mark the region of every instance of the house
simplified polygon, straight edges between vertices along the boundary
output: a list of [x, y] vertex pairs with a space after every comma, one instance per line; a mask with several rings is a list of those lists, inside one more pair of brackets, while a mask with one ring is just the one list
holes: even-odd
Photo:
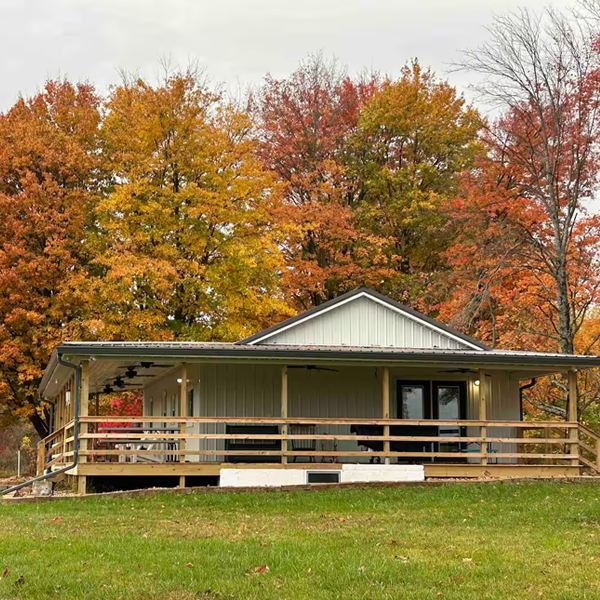
[[[403, 480], [426, 477], [537, 477], [578, 475], [583, 467], [598, 470], [598, 436], [577, 422], [577, 370], [600, 366], [600, 357], [497, 350], [367, 288], [359, 288], [236, 343], [174, 342], [67, 342], [55, 349], [40, 385], [41, 394], [53, 403], [52, 434], [39, 444], [38, 473], [68, 469], [84, 492], [89, 477], [172, 477], [182, 486], [219, 477], [223, 485], [279, 485], [333, 481]], [[522, 421], [521, 390], [539, 378], [553, 373], [568, 373], [570, 398], [567, 421]], [[143, 391], [143, 417], [100, 416], [97, 408], [100, 395], [122, 390]], [[101, 426], [108, 421], [122, 427]]]

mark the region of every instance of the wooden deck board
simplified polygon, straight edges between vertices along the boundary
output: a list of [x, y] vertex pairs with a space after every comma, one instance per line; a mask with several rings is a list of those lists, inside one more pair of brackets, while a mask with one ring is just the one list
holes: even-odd
[[[80, 476], [218, 476], [221, 469], [233, 468], [240, 469], [264, 468], [279, 469], [339, 470], [342, 464], [336, 463], [216, 463], [170, 463], [150, 464], [128, 463], [85, 463], [77, 465], [76, 474]], [[537, 477], [571, 477], [579, 475], [580, 468], [568, 465], [528, 465], [506, 464], [491, 465], [465, 464], [424, 464], [425, 477], [446, 478], [469, 478], [488, 477], [492, 478]]]

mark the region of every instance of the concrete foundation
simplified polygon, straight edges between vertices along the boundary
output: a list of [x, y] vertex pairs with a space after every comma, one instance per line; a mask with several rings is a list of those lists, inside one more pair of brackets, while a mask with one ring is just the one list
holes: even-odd
[[[309, 471], [314, 473], [319, 470], [298, 468], [290, 469], [262, 469], [248, 468], [242, 469], [229, 468], [220, 470], [220, 487], [277, 487], [306, 485], [308, 481], [307, 475]], [[328, 473], [339, 473], [339, 483], [389, 482], [418, 481], [424, 481], [424, 467], [420, 465], [395, 465], [345, 464], [337, 471], [328, 469]]]

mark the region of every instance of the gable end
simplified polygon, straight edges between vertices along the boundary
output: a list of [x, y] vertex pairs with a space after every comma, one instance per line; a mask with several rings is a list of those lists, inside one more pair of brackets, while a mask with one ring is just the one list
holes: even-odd
[[426, 316], [367, 288], [360, 288], [254, 335], [237, 343], [250, 345], [263, 344], [327, 345], [371, 347], [428, 348], [475, 350], [488, 350], [485, 345]]

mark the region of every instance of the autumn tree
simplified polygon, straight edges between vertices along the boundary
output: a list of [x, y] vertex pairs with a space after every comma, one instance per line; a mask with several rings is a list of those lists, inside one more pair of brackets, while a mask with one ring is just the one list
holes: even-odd
[[286, 79], [267, 77], [264, 86], [253, 99], [252, 105], [258, 128], [259, 150], [262, 159], [284, 184], [284, 202], [280, 215], [281, 222], [287, 224], [287, 239], [284, 249], [287, 268], [283, 281], [287, 294], [297, 309], [310, 308], [362, 284], [378, 286], [389, 272], [381, 250], [381, 240], [357, 227], [353, 209], [360, 196], [358, 186], [347, 165], [349, 142], [358, 122], [361, 107], [372, 95], [379, 85], [377, 76], [366, 76], [358, 80], [351, 79], [335, 60], [328, 61], [321, 55], [315, 55], [302, 62], [298, 69]]
[[373, 236], [383, 242], [382, 252], [392, 271], [386, 291], [394, 296], [414, 302], [419, 297], [422, 284], [429, 274], [443, 267], [442, 254], [450, 240], [444, 230], [445, 218], [441, 208], [442, 202], [457, 192], [459, 174], [471, 165], [478, 148], [478, 133], [481, 123], [478, 113], [446, 82], [438, 80], [432, 72], [414, 62], [403, 68], [398, 80], [386, 80], [360, 112], [357, 130], [352, 139], [352, 155], [348, 161], [358, 182], [359, 200], [355, 207], [358, 225], [365, 236]]
[[[600, 221], [591, 204], [597, 190], [600, 89], [596, 36], [587, 21], [574, 22], [551, 9], [538, 16], [526, 11], [498, 18], [490, 29], [491, 40], [473, 52], [467, 52], [464, 67], [484, 76], [478, 90], [500, 113], [482, 135], [488, 151], [466, 180], [461, 195], [449, 204], [454, 242], [447, 255], [451, 270], [440, 311], [441, 317], [483, 338], [494, 346], [583, 354], [598, 350], [598, 329], [589, 325], [599, 298]], [[553, 415], [566, 415], [567, 384], [559, 375], [526, 392], [529, 408]], [[597, 376], [580, 376], [580, 412], [592, 408], [598, 401]]]
[[104, 149], [116, 183], [97, 208], [98, 226], [96, 273], [90, 285], [98, 316], [87, 325], [105, 339], [161, 339], [236, 340], [289, 314], [278, 288], [283, 266], [272, 216], [278, 201], [279, 190], [256, 156], [249, 118], [228, 105], [220, 96], [208, 90], [199, 74], [193, 70], [170, 75], [154, 86], [141, 79], [126, 79], [109, 94], [103, 128]]
[[[495, 171], [498, 190], [489, 189], [489, 203], [484, 198], [482, 207], [507, 244], [500, 252], [510, 263], [510, 268], [532, 282], [528, 296], [534, 323], [531, 331], [547, 338], [546, 349], [574, 353], [577, 334], [598, 297], [597, 256], [599, 231], [597, 217], [589, 212], [590, 201], [597, 190], [599, 122], [600, 116], [600, 75], [595, 33], [584, 20], [574, 24], [558, 12], [547, 10], [539, 17], [527, 11], [498, 18], [490, 29], [491, 40], [476, 50], [467, 53], [463, 67], [484, 76], [484, 82], [477, 87], [481, 95], [501, 110], [503, 115], [485, 132], [489, 150], [489, 167]], [[477, 287], [472, 288], [476, 298], [489, 285], [490, 277], [499, 275], [499, 265], [489, 265], [481, 270]], [[483, 261], [489, 261], [489, 247], [479, 244]]]
[[0, 416], [5, 421], [15, 416], [29, 419], [42, 437], [48, 433], [47, 406], [38, 398], [37, 389], [44, 368], [54, 347], [64, 339], [79, 337], [83, 300], [71, 285], [72, 278], [80, 274], [88, 260], [85, 242], [91, 223], [91, 213], [103, 179], [99, 156], [100, 101], [91, 86], [83, 84], [75, 85], [65, 81], [52, 81], [47, 83], [43, 91], [29, 99], [21, 99], [9, 110], [0, 116], [0, 272]]

